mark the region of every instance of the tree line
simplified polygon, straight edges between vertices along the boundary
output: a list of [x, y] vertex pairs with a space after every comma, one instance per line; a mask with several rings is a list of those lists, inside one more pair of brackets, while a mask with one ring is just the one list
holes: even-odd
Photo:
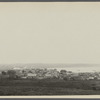
[[43, 79], [50, 78], [48, 79], [52, 78], [56, 79], [71, 80], [95, 80], [93, 79], [99, 80], [100, 78], [100, 72], [82, 72], [76, 73], [71, 71], [63, 70], [63, 69], [59, 71], [56, 69], [49, 69], [43, 68], [45, 69], [38, 68], [36, 69], [20, 69], [16, 70], [14, 69], [3, 71], [1, 71], [0, 75], [0, 79]]

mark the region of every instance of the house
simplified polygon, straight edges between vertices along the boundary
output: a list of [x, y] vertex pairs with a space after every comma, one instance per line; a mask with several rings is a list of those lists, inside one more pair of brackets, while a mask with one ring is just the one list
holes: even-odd
[[49, 78], [53, 76], [50, 74], [52, 73], [48, 72], [45, 74], [45, 78]]
[[24, 79], [27, 79], [27, 76], [23, 76], [20, 78]]
[[45, 75], [45, 78], [58, 78], [59, 76], [59, 72], [58, 71], [54, 69], [51, 69], [47, 71]]
[[37, 74], [35, 73], [27, 73], [27, 78], [36, 78]]
[[86, 79], [88, 80], [93, 80], [95, 78], [91, 76]]

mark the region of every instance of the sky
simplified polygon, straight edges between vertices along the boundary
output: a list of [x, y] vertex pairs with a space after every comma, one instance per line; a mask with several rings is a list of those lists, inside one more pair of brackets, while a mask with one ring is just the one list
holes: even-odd
[[63, 3], [59, 3], [53, 2], [55, 3], [44, 2], [39, 3], [33, 2], [34, 3], [29, 3], [25, 2], [27, 3], [0, 3], [0, 64], [30, 63], [59, 63], [57, 64], [63, 63], [78, 64], [76, 63], [83, 64], [100, 64], [100, 3], [92, 3], [94, 2], [87, 3], [69, 2]]

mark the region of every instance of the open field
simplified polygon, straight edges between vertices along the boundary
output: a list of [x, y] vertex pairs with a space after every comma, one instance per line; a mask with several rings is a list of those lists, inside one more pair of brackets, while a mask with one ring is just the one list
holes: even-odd
[[100, 81], [92, 81], [94, 80], [88, 81], [71, 81], [57, 80], [53, 80], [47, 79], [49, 80], [1, 80], [0, 85], [0, 95], [83, 95], [96, 94], [100, 94], [100, 92], [99, 87], [96, 88], [98, 89], [94, 88], [97, 86], [99, 86], [100, 83]]

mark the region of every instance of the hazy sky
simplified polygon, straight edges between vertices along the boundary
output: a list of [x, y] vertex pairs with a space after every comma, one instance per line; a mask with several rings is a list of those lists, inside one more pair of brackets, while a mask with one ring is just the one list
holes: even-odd
[[100, 3], [73, 3], [75, 2], [70, 3], [66, 2], [67, 3], [38, 3], [32, 2], [34, 3], [0, 3], [0, 63], [100, 63]]

